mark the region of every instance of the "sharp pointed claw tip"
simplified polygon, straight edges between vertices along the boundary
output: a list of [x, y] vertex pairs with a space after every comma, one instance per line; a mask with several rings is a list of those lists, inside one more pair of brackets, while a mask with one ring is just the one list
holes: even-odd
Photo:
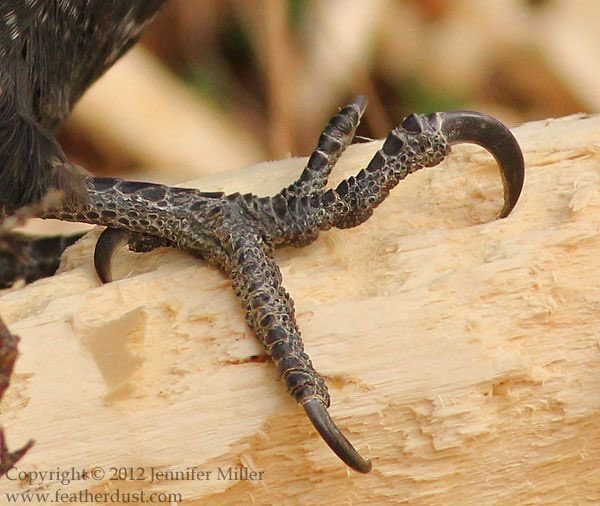
[[127, 242], [128, 234], [123, 230], [107, 227], [99, 237], [94, 250], [94, 266], [98, 277], [103, 284], [108, 283], [112, 281], [111, 266], [111, 261], [114, 254], [119, 247]]
[[94, 269], [98, 278], [102, 284], [106, 284], [112, 282], [112, 277], [110, 271], [110, 256], [107, 260], [101, 249], [100, 250], [97, 245], [94, 251]]
[[505, 205], [500, 212], [498, 216], [498, 219], [503, 219], [509, 216], [514, 208], [515, 204], [510, 203], [512, 204], [506, 205], [505, 203]]
[[364, 111], [367, 105], [368, 100], [366, 96], [362, 95], [358, 95], [353, 99], [352, 104], [353, 104], [357, 105], [361, 111], [362, 112]]
[[331, 418], [324, 403], [320, 399], [312, 398], [303, 403], [303, 407], [308, 417], [323, 439], [338, 457], [347, 465], [355, 471], [366, 474], [370, 472], [372, 468], [371, 461], [362, 457], [337, 427]]
[[365, 474], [369, 473], [372, 469], [372, 461], [369, 459], [363, 459], [361, 467], [355, 469], [358, 471]]
[[455, 111], [442, 114], [442, 130], [447, 136], [449, 144], [474, 143], [482, 147], [494, 156], [502, 174], [505, 191], [505, 202], [498, 218], [505, 218], [510, 214], [518, 201], [524, 184], [524, 161], [522, 151], [518, 142], [507, 126], [497, 119], [485, 114], [469, 111]]
[[112, 276], [100, 274], [97, 270], [97, 274], [98, 278], [102, 285], [107, 284], [112, 282]]
[[352, 469], [363, 474], [369, 474], [372, 469], [372, 463], [370, 459], [362, 459], [360, 463], [355, 463], [355, 465], [350, 466]]

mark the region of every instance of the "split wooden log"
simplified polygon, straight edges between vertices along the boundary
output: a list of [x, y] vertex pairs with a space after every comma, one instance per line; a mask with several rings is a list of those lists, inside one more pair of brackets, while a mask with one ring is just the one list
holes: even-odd
[[[501, 182], [494, 161], [478, 148], [460, 145], [442, 165], [408, 176], [365, 224], [355, 229], [327, 232], [308, 248], [280, 250], [275, 254], [294, 300], [308, 353], [330, 384], [333, 417], [362, 453], [374, 460], [369, 476], [349, 472], [319, 438], [302, 411], [287, 395], [271, 364], [258, 359], [263, 352], [248, 328], [226, 278], [187, 254], [164, 249], [147, 254], [121, 253], [114, 272], [121, 280], [101, 287], [93, 273], [91, 255], [97, 232], [92, 232], [67, 252], [59, 275], [1, 295], [0, 314], [22, 340], [15, 373], [2, 405], [2, 422], [13, 448], [34, 436], [36, 445], [0, 485], [0, 494], [24, 492], [80, 494], [133, 494], [180, 494], [187, 504], [377, 504], [405, 502], [412, 504], [600, 504], [600, 117], [574, 116], [524, 125], [514, 131], [524, 150], [527, 169], [524, 196], [509, 219], [493, 220], [502, 206]], [[298, 176], [305, 160], [293, 159], [208, 177], [196, 183], [204, 190], [274, 192]], [[380, 142], [351, 147], [338, 166], [335, 179], [355, 173], [368, 162]], [[84, 469], [89, 473], [85, 481], [76, 475]], [[76, 473], [65, 477], [38, 473]]]

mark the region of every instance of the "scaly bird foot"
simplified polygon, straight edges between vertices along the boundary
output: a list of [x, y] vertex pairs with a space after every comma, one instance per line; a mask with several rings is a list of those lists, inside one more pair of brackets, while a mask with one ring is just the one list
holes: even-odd
[[335, 163], [353, 137], [366, 103], [365, 97], [358, 97], [335, 116], [327, 126], [299, 179], [272, 197], [258, 197], [252, 194], [207, 193], [196, 190], [107, 178], [90, 178], [86, 181], [90, 205], [80, 206], [67, 205], [45, 214], [46, 217], [104, 225], [109, 227], [97, 245], [95, 263], [100, 279], [110, 280], [110, 259], [117, 246], [131, 233], [152, 238], [149, 244], [171, 245], [203, 258], [230, 277], [235, 292], [246, 312], [246, 319], [274, 362], [289, 392], [304, 408], [309, 418], [323, 439], [348, 466], [362, 473], [370, 472], [371, 463], [360, 456], [328, 416], [329, 395], [324, 381], [305, 352], [295, 317], [294, 304], [282, 284], [281, 273], [270, 254], [274, 248], [286, 245], [301, 246], [314, 241], [319, 232], [333, 227], [344, 228], [356, 226], [365, 221], [396, 185], [409, 174], [425, 167], [435, 166], [445, 158], [453, 144], [467, 142], [479, 144], [492, 153], [499, 165], [503, 181], [505, 202], [499, 217], [505, 217], [512, 211], [520, 195], [524, 179], [524, 162], [518, 143], [506, 127], [492, 117], [472, 112], [458, 112], [411, 115], [392, 131], [366, 168], [329, 190], [325, 189], [328, 177]]

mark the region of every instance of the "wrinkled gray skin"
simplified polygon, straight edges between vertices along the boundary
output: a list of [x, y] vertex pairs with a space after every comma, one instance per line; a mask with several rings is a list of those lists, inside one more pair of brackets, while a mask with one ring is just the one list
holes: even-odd
[[[64, 192], [62, 205], [42, 212], [41, 216], [108, 226], [98, 242], [94, 264], [102, 281], [110, 281], [110, 259], [116, 248], [128, 235], [131, 248], [144, 252], [158, 246], [177, 247], [205, 260], [227, 274], [246, 313], [247, 320], [276, 366], [289, 392], [299, 402], [325, 441], [346, 464], [360, 472], [370, 472], [371, 462], [362, 458], [335, 425], [326, 411], [330, 401], [326, 386], [305, 352], [295, 318], [293, 301], [282, 285], [281, 274], [271, 255], [274, 248], [285, 245], [303, 246], [315, 240], [321, 230], [356, 226], [366, 221], [399, 181], [414, 171], [436, 165], [449, 153], [451, 143], [474, 142], [487, 148], [499, 162], [505, 190], [505, 204], [500, 216], [507, 216], [518, 199], [523, 182], [523, 159], [517, 143], [505, 126], [486, 116], [468, 112], [438, 113], [427, 116], [411, 115], [391, 133], [367, 167], [334, 188], [326, 191], [327, 178], [339, 156], [352, 139], [367, 100], [360, 96], [333, 118], [321, 136], [317, 148], [297, 181], [273, 197], [261, 198], [251, 195], [230, 195], [89, 176], [66, 159], [53, 134], [84, 90], [134, 43], [145, 24], [162, 5], [164, 0], [1, 0], [0, 11], [0, 213], [8, 214], [23, 206], [37, 203], [52, 187]], [[22, 456], [29, 446], [21, 450], [0, 459], [4, 464]], [[11, 374], [7, 365], [0, 372]]]

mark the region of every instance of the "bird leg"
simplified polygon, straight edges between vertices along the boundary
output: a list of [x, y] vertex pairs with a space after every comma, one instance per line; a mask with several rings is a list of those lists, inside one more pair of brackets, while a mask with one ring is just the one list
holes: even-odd
[[365, 221], [396, 185], [409, 174], [423, 168], [437, 165], [446, 157], [453, 143], [473, 142], [481, 145], [493, 154], [499, 165], [504, 186], [505, 203], [499, 217], [507, 216], [517, 202], [524, 181], [524, 162], [519, 146], [509, 130], [493, 118], [473, 112], [435, 113], [427, 116], [411, 115], [397, 128], [393, 130], [367, 167], [330, 190], [325, 189], [328, 177], [335, 163], [353, 136], [366, 103], [364, 97], [358, 97], [334, 117], [326, 128], [299, 179], [272, 197], [258, 197], [252, 194], [205, 193], [195, 189], [175, 188], [157, 184], [132, 182], [117, 179], [88, 177], [86, 181], [88, 204], [67, 204], [44, 213], [44, 217], [97, 224], [109, 227], [97, 245], [95, 263], [102, 280], [110, 279], [110, 257], [126, 234], [137, 234], [137, 238], [149, 238], [150, 246], [167, 245], [184, 250], [209, 262], [227, 275], [246, 313], [246, 319], [274, 362], [289, 392], [304, 408], [310, 420], [325, 441], [348, 466], [362, 473], [370, 472], [371, 462], [361, 457], [328, 415], [329, 395], [322, 377], [317, 373], [304, 349], [295, 317], [293, 302], [281, 283], [281, 274], [271, 255], [274, 248], [286, 245], [300, 246], [315, 241], [319, 232], [333, 227], [344, 228], [356, 226]]

